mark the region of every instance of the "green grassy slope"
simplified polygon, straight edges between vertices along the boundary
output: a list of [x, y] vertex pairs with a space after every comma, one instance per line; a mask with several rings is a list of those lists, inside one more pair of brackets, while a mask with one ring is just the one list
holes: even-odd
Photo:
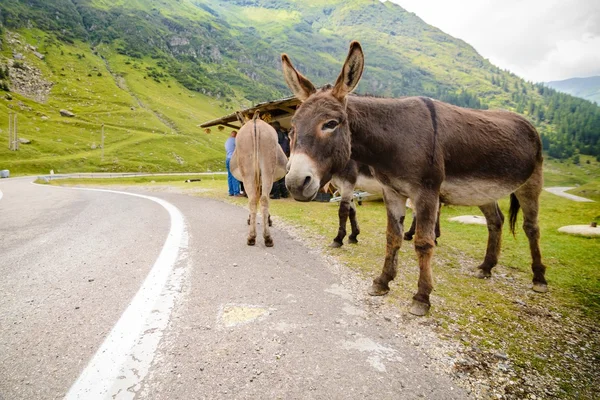
[[[121, 56], [110, 46], [100, 46], [94, 53], [86, 43], [76, 41], [72, 44], [56, 41], [51, 35], [35, 30], [26, 30], [20, 38], [21, 44], [11, 47], [5, 46], [1, 57], [8, 59], [14, 49], [21, 51], [26, 64], [40, 70], [45, 79], [55, 82], [46, 103], [39, 103], [15, 93], [0, 98], [0, 125], [4, 139], [0, 151], [1, 168], [9, 169], [15, 174], [47, 172], [52, 169], [56, 172], [83, 171], [194, 171], [219, 170], [223, 168], [223, 143], [228, 133], [216, 130], [206, 135], [197, 125], [224, 112], [218, 101], [185, 88], [172, 78], [157, 82], [148, 76], [148, 70], [157, 64], [151, 59], [140, 59], [132, 63], [125, 56]], [[22, 144], [19, 151], [9, 151], [7, 143], [8, 111], [17, 112], [19, 137], [31, 140], [32, 144]], [[24, 43], [41, 43], [37, 49], [47, 56], [41, 61], [25, 48]], [[104, 158], [100, 147], [102, 124], [105, 131]], [[73, 111], [75, 118], [64, 117], [58, 112], [62, 109]]]

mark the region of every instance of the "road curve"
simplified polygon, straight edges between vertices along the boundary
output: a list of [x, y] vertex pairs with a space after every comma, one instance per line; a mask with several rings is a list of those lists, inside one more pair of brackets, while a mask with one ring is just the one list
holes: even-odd
[[594, 200], [589, 199], [579, 196], [568, 193], [565, 192], [572, 189], [575, 189], [575, 187], [546, 187], [548, 188], [543, 188], [547, 191], [558, 196], [562, 197], [578, 202], [594, 202]]
[[[189, 237], [188, 255], [179, 271], [181, 280], [173, 311], [145, 377], [136, 384], [123, 386], [114, 398], [188, 399], [193, 398], [252, 398], [321, 399], [340, 398], [415, 399], [420, 398], [461, 399], [470, 397], [420, 349], [428, 345], [429, 332], [425, 327], [418, 347], [397, 331], [398, 318], [377, 312], [383, 300], [362, 297], [366, 286], [357, 288], [344, 279], [345, 274], [275, 225], [272, 231], [276, 247], [266, 249], [260, 237], [255, 247], [245, 245], [247, 211], [223, 202], [171, 193], [151, 193], [177, 207], [186, 219]], [[0, 212], [11, 214], [9, 226], [0, 225], [1, 238], [19, 230], [18, 237], [1, 244], [0, 272], [10, 280], [0, 283], [0, 290], [11, 294], [0, 299], [0, 397], [14, 399], [63, 397], [92, 359], [152, 269], [169, 230], [169, 214], [156, 203], [140, 198], [110, 193], [76, 191], [37, 185], [34, 189], [0, 185], [5, 197], [0, 202]]]
[[147, 200], [118, 194], [71, 190], [31, 184], [31, 179], [3, 180], [0, 187], [4, 194], [0, 202], [0, 273], [3, 278], [0, 282], [0, 367], [0, 396], [6, 399], [61, 398], [75, 381], [121, 316], [149, 273], [163, 246], [169, 230], [169, 215], [162, 207]]

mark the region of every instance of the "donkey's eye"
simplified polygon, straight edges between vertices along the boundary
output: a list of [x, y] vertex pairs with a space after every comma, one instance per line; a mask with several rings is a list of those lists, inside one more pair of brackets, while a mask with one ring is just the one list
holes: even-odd
[[339, 124], [339, 122], [335, 120], [331, 120], [323, 124], [322, 130], [332, 130], [336, 128]]

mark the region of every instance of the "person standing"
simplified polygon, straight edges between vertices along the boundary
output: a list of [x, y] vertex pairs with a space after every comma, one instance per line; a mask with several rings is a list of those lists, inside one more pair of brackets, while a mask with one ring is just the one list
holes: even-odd
[[235, 148], [235, 142], [237, 134], [237, 131], [233, 130], [229, 138], [225, 141], [226, 159], [226, 165], [228, 177], [228, 186], [229, 196], [240, 196], [240, 185], [238, 180], [231, 174], [230, 165], [231, 158], [234, 152]]

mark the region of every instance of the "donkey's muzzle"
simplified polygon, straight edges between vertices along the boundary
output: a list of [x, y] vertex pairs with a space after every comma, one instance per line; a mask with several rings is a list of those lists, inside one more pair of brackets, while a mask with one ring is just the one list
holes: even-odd
[[317, 172], [316, 166], [313, 160], [307, 155], [303, 153], [296, 153], [291, 156], [287, 166], [288, 168], [288, 173], [285, 179], [286, 186], [288, 190], [297, 201], [310, 201], [315, 198], [320, 186], [320, 179], [316, 172]]
[[287, 174], [285, 180], [286, 186], [289, 192], [291, 193], [295, 200], [302, 201], [310, 201], [315, 198], [319, 188], [319, 180], [311, 175], [305, 175], [305, 174], [297, 176], [292, 174]]

